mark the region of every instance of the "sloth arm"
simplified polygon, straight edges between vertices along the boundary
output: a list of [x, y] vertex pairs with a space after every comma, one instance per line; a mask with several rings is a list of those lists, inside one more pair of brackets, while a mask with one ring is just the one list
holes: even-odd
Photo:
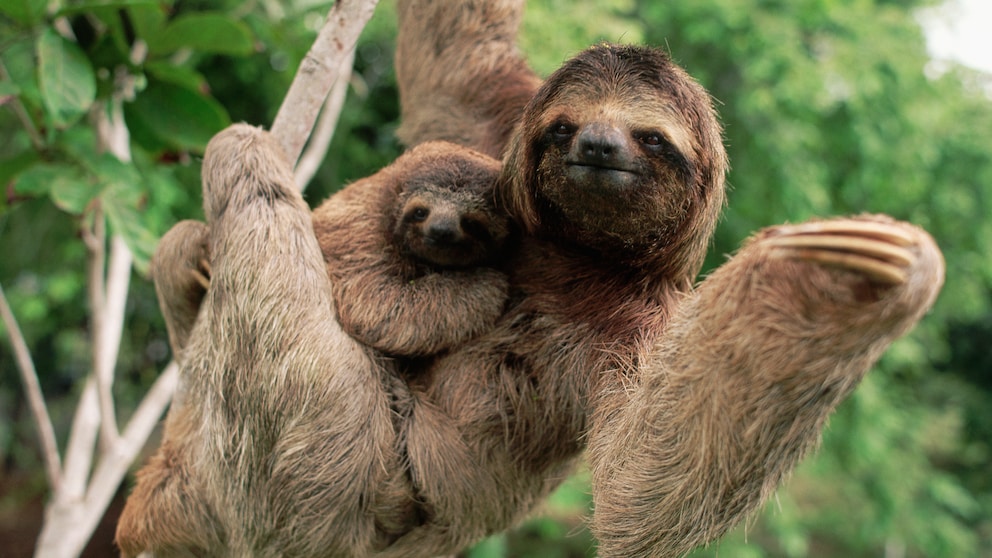
[[602, 556], [678, 556], [723, 534], [767, 498], [798, 460], [818, 443], [819, 433], [831, 410], [850, 393], [886, 347], [915, 324], [932, 303], [943, 280], [943, 262], [938, 248], [925, 231], [880, 217], [826, 221], [771, 228], [755, 236], [733, 258], [708, 277], [679, 308], [661, 340], [646, 358], [639, 387], [597, 408], [588, 453], [593, 468], [594, 526]]
[[[382, 387], [382, 367], [375, 357], [341, 330], [334, 315], [330, 282], [312, 229], [310, 212], [293, 183], [290, 167], [272, 137], [248, 125], [234, 125], [218, 134], [209, 144], [203, 167], [205, 213], [209, 224], [210, 284], [188, 339], [180, 371], [187, 391], [180, 415], [170, 413], [162, 453], [174, 441], [192, 440], [170, 474], [161, 474], [162, 463], [149, 463], [134, 492], [145, 496], [129, 504], [130, 526], [179, 515], [175, 506], [187, 500], [205, 501], [220, 526], [196, 519], [185, 538], [199, 540], [219, 530], [230, 554], [267, 555], [275, 549], [293, 555], [313, 555], [330, 551], [364, 554], [377, 542], [376, 516], [400, 505], [369, 497], [385, 493], [389, 475], [399, 467], [389, 401]], [[127, 540], [130, 548], [162, 549], [188, 542], [162, 539], [171, 528], [182, 532], [181, 525], [159, 525], [151, 536], [127, 527], [117, 535]], [[319, 518], [279, 499], [304, 495], [321, 510]], [[171, 481], [180, 472], [189, 479], [187, 490]], [[252, 491], [243, 490], [244, 483], [255, 483]]]
[[507, 280], [504, 274], [489, 268], [434, 272], [409, 280], [392, 272], [396, 266], [390, 261], [378, 261], [356, 274], [336, 272], [335, 296], [339, 318], [346, 331], [360, 341], [387, 354], [405, 356], [424, 356], [438, 353], [475, 337], [491, 328], [502, 312], [507, 295]]
[[175, 224], [160, 240], [152, 260], [151, 273], [159, 303], [164, 317], [174, 358], [180, 359], [187, 342], [209, 284], [209, 255], [208, 246], [209, 228], [202, 222], [187, 220]]
[[439, 2], [435, 0], [401, 0], [397, 6], [399, 22], [395, 63], [401, 103], [401, 126], [396, 134], [408, 148], [428, 140], [448, 140], [499, 158], [526, 105], [542, 83], [516, 47], [517, 32], [523, 16], [525, 0], [472, 0], [456, 2]]
[[492, 327], [503, 311], [508, 287], [504, 273], [488, 267], [415, 273], [413, 264], [393, 246], [385, 217], [396, 203], [396, 194], [392, 189], [380, 186], [378, 175], [354, 183], [323, 203], [314, 213], [314, 226], [333, 286], [333, 292], [338, 319], [345, 331], [364, 344], [390, 355], [423, 356], [438, 353], [477, 336]]

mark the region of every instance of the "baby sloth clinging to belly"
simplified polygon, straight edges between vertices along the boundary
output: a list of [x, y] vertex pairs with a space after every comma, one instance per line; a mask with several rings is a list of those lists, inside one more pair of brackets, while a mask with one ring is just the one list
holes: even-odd
[[503, 311], [507, 295], [507, 277], [497, 269], [512, 229], [508, 217], [496, 209], [491, 193], [499, 172], [499, 162], [475, 151], [445, 142], [429, 142], [414, 148], [377, 173], [354, 183], [327, 200], [313, 212], [313, 224], [332, 282], [338, 319], [346, 332], [368, 345], [390, 355], [421, 356], [438, 353], [476, 336], [490, 328]]

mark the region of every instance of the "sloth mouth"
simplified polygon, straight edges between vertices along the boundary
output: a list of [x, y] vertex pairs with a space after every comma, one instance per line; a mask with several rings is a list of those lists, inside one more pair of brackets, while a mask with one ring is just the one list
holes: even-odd
[[574, 162], [567, 162], [566, 176], [575, 183], [584, 187], [597, 189], [622, 190], [633, 187], [638, 179], [638, 173], [631, 169], [620, 167]]

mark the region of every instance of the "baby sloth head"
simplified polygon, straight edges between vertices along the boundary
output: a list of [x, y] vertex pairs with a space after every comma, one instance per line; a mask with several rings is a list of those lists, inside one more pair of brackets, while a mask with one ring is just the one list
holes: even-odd
[[496, 209], [491, 194], [496, 175], [487, 173], [472, 173], [465, 175], [459, 172], [444, 172], [452, 169], [433, 169], [424, 176], [416, 176], [409, 180], [400, 194], [393, 238], [402, 253], [422, 263], [441, 268], [463, 268], [494, 263], [501, 254], [510, 230], [508, 217]]

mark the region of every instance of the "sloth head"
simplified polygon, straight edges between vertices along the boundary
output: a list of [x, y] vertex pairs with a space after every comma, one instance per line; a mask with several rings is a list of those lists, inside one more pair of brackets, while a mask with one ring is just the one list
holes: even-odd
[[520, 125], [509, 146], [497, 192], [498, 200], [529, 234], [565, 241], [606, 253], [666, 267], [670, 273], [696, 275], [724, 200], [724, 180], [727, 162], [719, 124], [708, 93], [662, 52], [639, 46], [598, 45], [587, 49], [553, 73], [528, 105]]
[[492, 191], [499, 174], [499, 165], [497, 161], [461, 147], [441, 142], [434, 142], [416, 147], [411, 154], [419, 158], [416, 166], [402, 173], [402, 186], [394, 218], [393, 234], [395, 243], [404, 254], [428, 265], [443, 268], [462, 268], [493, 263], [502, 253], [504, 244], [510, 233], [510, 217], [495, 207]]

